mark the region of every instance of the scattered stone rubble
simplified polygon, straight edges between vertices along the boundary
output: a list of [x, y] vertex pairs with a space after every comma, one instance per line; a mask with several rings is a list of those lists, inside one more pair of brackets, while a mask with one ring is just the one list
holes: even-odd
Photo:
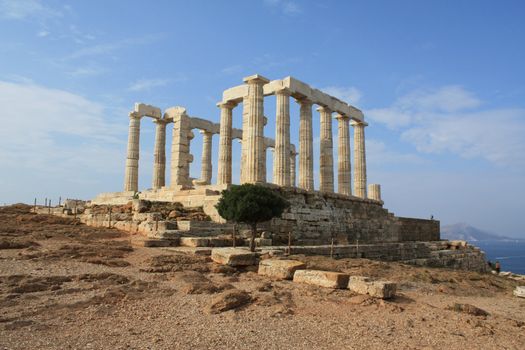
[[525, 286], [517, 286], [513, 292], [514, 295], [518, 297], [525, 298]]

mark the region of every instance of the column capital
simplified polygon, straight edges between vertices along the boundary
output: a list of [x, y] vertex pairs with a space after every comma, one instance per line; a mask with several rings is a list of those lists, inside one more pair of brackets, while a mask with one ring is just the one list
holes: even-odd
[[346, 115], [340, 113], [336, 113], [335, 119], [343, 121], [346, 121], [350, 119], [350, 117]]
[[295, 102], [301, 105], [309, 106], [313, 105], [313, 101], [312, 101], [306, 97], [301, 97], [299, 98], [295, 98]]
[[369, 125], [369, 124], [363, 121], [359, 121], [352, 119], [350, 123], [353, 127], [360, 126], [361, 126], [365, 127]]
[[320, 106], [316, 108], [316, 111], [320, 112], [324, 112], [332, 114], [330, 113], [334, 112], [329, 108], [326, 106], [324, 106], [320, 105]]
[[266, 84], [270, 82], [270, 80], [261, 75], [257, 74], [253, 75], [243, 78], [243, 82], [250, 84]]
[[142, 117], [138, 112], [132, 111], [133, 112], [129, 112], [129, 118], [132, 119], [140, 119]]
[[165, 125], [169, 123], [169, 121], [165, 119], [159, 118], [154, 118], [153, 121], [153, 123], [158, 124], [163, 124]]
[[202, 129], [199, 129], [199, 133], [203, 135], [213, 135], [214, 133], [210, 131]]
[[291, 90], [289, 88], [285, 87], [281, 87], [275, 90], [275, 94], [290, 96], [291, 94]]
[[239, 104], [233, 101], [222, 101], [215, 104], [220, 108], [227, 108], [232, 109], [234, 108]]

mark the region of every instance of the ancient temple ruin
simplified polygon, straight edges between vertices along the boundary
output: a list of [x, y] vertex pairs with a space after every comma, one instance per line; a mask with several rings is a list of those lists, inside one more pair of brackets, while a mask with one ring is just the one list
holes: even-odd
[[[332, 122], [334, 116], [338, 123], [338, 183], [337, 194], [352, 195], [351, 172], [351, 151], [349, 124], [354, 128], [354, 175], [353, 190], [356, 197], [366, 199], [366, 165], [364, 129], [367, 125], [360, 110], [338, 99], [311, 87], [291, 77], [280, 80], [271, 81], [259, 75], [244, 78], [245, 84], [224, 91], [222, 101], [217, 104], [221, 115], [219, 124], [189, 116], [183, 107], [168, 108], [163, 115], [159, 108], [143, 104], [136, 104], [134, 111], [130, 113], [129, 137], [124, 186], [124, 192], [138, 192], [138, 175], [140, 120], [144, 117], [152, 117], [156, 124], [152, 188], [172, 191], [195, 186], [210, 185], [212, 176], [212, 136], [218, 133], [220, 141], [216, 185], [228, 185], [232, 183], [232, 143], [235, 138], [242, 142], [241, 183], [266, 183], [266, 149], [270, 147], [275, 150], [273, 175], [275, 185], [289, 187], [296, 187], [309, 191], [314, 191], [312, 107], [318, 105], [321, 129], [320, 136], [320, 192], [334, 193]], [[193, 160], [189, 150], [194, 128], [203, 134], [201, 178], [191, 182], [189, 175], [189, 165]], [[263, 98], [275, 94], [277, 101], [275, 140], [264, 137], [265, 122]], [[300, 105], [299, 151], [290, 142], [290, 96]], [[171, 163], [171, 181], [167, 187], [165, 182], [166, 160], [166, 124], [173, 124]], [[243, 126], [241, 130], [232, 128], [232, 112], [241, 102], [243, 106]], [[370, 199], [380, 201], [379, 185], [370, 185]], [[295, 174], [297, 154], [299, 158], [299, 179], [296, 185]]]
[[[180, 106], [169, 108], [163, 113], [159, 107], [138, 103], [130, 114], [129, 133], [123, 192], [103, 193], [93, 200], [94, 204], [124, 204], [134, 199], [164, 202], [177, 202], [189, 207], [200, 207], [216, 224], [225, 224], [217, 213], [215, 206], [221, 191], [232, 184], [232, 143], [236, 138], [242, 145], [240, 174], [240, 183], [253, 183], [273, 186], [293, 204], [281, 218], [272, 220], [265, 228], [272, 232], [275, 241], [282, 241], [291, 230], [297, 241], [306, 244], [324, 244], [336, 238], [338, 242], [348, 243], [356, 241], [372, 242], [430, 241], [439, 239], [439, 221], [396, 217], [383, 208], [379, 184], [367, 184], [365, 141], [365, 122], [363, 113], [357, 108], [291, 77], [271, 81], [259, 74], [243, 78], [244, 84], [224, 90], [222, 100], [217, 105], [220, 110], [220, 123], [190, 116], [185, 108]], [[152, 188], [145, 190], [138, 188], [139, 164], [140, 123], [143, 117], [153, 118], [156, 125]], [[189, 170], [193, 157], [190, 152], [190, 146], [196, 129], [203, 134], [201, 176], [197, 179], [191, 178]], [[265, 128], [270, 127], [264, 114], [264, 97], [276, 95], [275, 140], [265, 136]], [[313, 122], [320, 123], [319, 189], [314, 188]], [[290, 142], [290, 101], [292, 97], [300, 106], [298, 135], [299, 143], [297, 147]], [[170, 182], [166, 182], [166, 127], [172, 126]], [[266, 177], [267, 171], [266, 148], [274, 149], [273, 184], [268, 184]], [[331, 134], [335, 119], [337, 126], [337, 189], [334, 188], [334, 141]], [[218, 163], [215, 169], [212, 163], [212, 135], [219, 135]], [[242, 129], [232, 128], [233, 109], [242, 106]], [[212, 174], [217, 169], [216, 184], [211, 184]], [[350, 130], [351, 125], [353, 129], [353, 158]], [[318, 113], [314, 119], [314, 104]]]
[[[483, 252], [463, 241], [440, 240], [439, 221], [399, 217], [384, 208], [379, 184], [367, 184], [364, 115], [359, 109], [291, 77], [271, 81], [259, 75], [245, 77], [243, 84], [225, 90], [219, 104], [221, 122], [217, 123], [190, 115], [186, 108], [177, 106], [165, 110], [138, 102], [129, 116], [129, 134], [123, 191], [100, 194], [90, 202], [80, 203], [74, 202], [74, 206], [35, 208], [36, 212], [73, 215], [88, 225], [112, 227], [135, 234], [144, 245], [174, 249], [193, 249], [200, 254], [211, 254], [211, 248], [245, 244], [242, 225], [235, 228], [219, 216], [215, 207], [222, 191], [232, 185], [233, 171], [240, 171], [240, 183], [255, 183], [274, 188], [292, 204], [281, 216], [259, 226], [258, 249], [268, 252], [329, 255], [335, 257], [357, 257], [386, 260], [395, 260], [418, 265], [442, 266], [484, 271], [487, 267]], [[151, 117], [156, 124], [152, 187], [147, 189], [138, 188], [141, 119]], [[203, 134], [200, 178], [190, 178], [190, 165], [193, 159], [190, 149], [195, 129]], [[264, 97], [276, 95], [275, 139], [265, 137], [265, 128], [270, 128], [264, 113]], [[291, 144], [290, 101], [292, 97], [299, 105], [298, 145]], [[320, 123], [319, 172], [314, 171], [313, 123]], [[166, 182], [166, 127], [172, 127], [170, 180]], [[241, 142], [240, 169], [232, 169], [232, 143], [235, 139]], [[332, 133], [334, 119], [337, 123], [337, 189], [334, 188], [334, 143]], [[267, 183], [267, 148], [273, 149], [273, 183]], [[232, 128], [233, 109], [242, 105], [242, 129]], [[212, 142], [213, 135], [219, 135], [218, 164], [214, 168]], [[314, 188], [314, 176], [319, 173], [319, 188]], [[349, 127], [353, 126], [353, 144]], [[216, 171], [216, 183], [210, 183]], [[312, 113], [315, 104], [319, 113]]]

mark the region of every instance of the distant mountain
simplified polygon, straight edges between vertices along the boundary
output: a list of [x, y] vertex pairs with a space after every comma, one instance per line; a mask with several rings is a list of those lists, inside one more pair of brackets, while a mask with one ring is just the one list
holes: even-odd
[[465, 223], [456, 223], [458, 224], [446, 225], [441, 228], [441, 239], [455, 240], [478, 241], [491, 240], [506, 241], [510, 240], [514, 241], [518, 238], [514, 238], [498, 235], [484, 231], [469, 225]]

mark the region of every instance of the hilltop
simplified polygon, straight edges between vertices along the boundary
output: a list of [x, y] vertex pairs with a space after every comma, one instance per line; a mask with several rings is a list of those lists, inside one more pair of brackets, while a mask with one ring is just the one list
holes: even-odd
[[513, 241], [521, 239], [499, 235], [485, 231], [469, 225], [465, 223], [455, 223], [457, 224], [445, 225], [441, 227], [441, 238], [451, 240], [463, 240], [471, 242], [478, 241], [494, 240], [499, 241]]

